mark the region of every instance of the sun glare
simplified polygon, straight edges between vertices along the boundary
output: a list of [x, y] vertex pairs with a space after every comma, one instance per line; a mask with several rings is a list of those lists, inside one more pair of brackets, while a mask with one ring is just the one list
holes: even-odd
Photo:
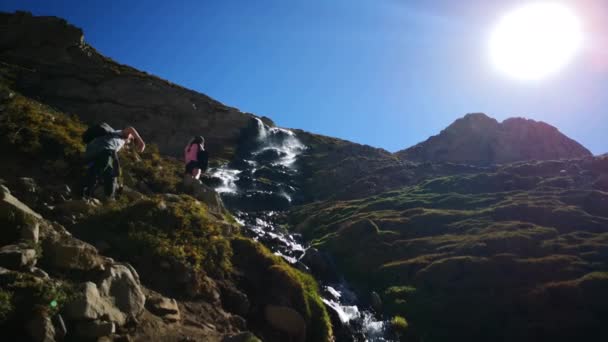
[[583, 37], [580, 21], [568, 7], [560, 4], [546, 2], [529, 4], [514, 10], [506, 15], [500, 20], [492, 33], [490, 41], [490, 53], [493, 64], [501, 71], [513, 78], [524, 80], [539, 80], [557, 72], [570, 62], [580, 49]]

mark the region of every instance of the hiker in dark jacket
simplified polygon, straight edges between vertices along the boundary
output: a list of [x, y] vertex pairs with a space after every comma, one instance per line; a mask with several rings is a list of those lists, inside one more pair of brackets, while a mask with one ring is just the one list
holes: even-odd
[[145, 148], [145, 143], [142, 139], [137, 131], [132, 127], [128, 127], [122, 130], [114, 130], [108, 125], [104, 123], [91, 128], [87, 131], [83, 137], [84, 141], [88, 140], [84, 157], [88, 167], [87, 178], [86, 176], [84, 194], [86, 196], [92, 196], [99, 181], [102, 180], [104, 185], [104, 190], [106, 197], [113, 199], [118, 185], [116, 180], [120, 174], [120, 165], [118, 157], [118, 152], [127, 144], [134, 141], [139, 152], [143, 152]]

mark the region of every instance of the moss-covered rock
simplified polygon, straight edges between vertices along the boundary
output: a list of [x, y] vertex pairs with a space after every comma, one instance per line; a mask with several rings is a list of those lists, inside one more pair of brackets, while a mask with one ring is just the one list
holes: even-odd
[[238, 237], [231, 241], [234, 252], [234, 264], [237, 271], [242, 274], [245, 288], [249, 289], [248, 296], [252, 300], [254, 308], [250, 314], [251, 320], [256, 323], [256, 328], [260, 329], [261, 336], [272, 340], [281, 338], [277, 333], [268, 327], [268, 322], [263, 319], [265, 310], [269, 305], [275, 307], [280, 306], [290, 308], [298, 312], [304, 319], [306, 323], [306, 341], [331, 341], [333, 337], [329, 316], [319, 295], [318, 286], [312, 277], [297, 270], [289, 265], [281, 258], [273, 254], [261, 244], [250, 239]]

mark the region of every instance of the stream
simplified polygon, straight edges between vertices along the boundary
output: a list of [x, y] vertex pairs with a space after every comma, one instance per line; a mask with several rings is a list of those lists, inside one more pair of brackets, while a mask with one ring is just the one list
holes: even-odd
[[[291, 130], [268, 126], [256, 117], [243, 132], [236, 156], [232, 161], [219, 167], [209, 169], [208, 174], [214, 181], [213, 187], [221, 196], [226, 206], [244, 227], [244, 233], [262, 243], [275, 253], [300, 270], [309, 271], [307, 252], [321, 253], [309, 247], [299, 234], [291, 234], [285, 222], [285, 214], [292, 204], [292, 199], [298, 190], [297, 177], [298, 171], [295, 165], [297, 158], [306, 148]], [[321, 290], [322, 298], [332, 317], [336, 341], [368, 341], [372, 342], [393, 341], [387, 337], [386, 328], [387, 322], [378, 319], [370, 308], [362, 307], [357, 297], [342, 277], [334, 275], [331, 281], [317, 278]]]

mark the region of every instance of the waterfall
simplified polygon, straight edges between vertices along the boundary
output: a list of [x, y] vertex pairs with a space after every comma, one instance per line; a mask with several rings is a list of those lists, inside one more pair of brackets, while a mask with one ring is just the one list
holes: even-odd
[[[215, 188], [228, 208], [232, 211], [238, 222], [245, 226], [244, 233], [267, 246], [273, 253], [282, 257], [288, 262], [296, 267], [307, 268], [301, 260], [306, 251], [306, 246], [299, 235], [291, 234], [282, 227], [281, 222], [282, 213], [288, 210], [298, 190], [296, 161], [298, 156], [307, 148], [291, 130], [275, 127], [268, 127], [260, 118], [254, 118], [245, 138], [240, 145], [241, 150], [233, 161], [219, 167], [210, 169], [208, 173], [215, 181]], [[343, 326], [347, 327], [351, 332], [346, 341], [371, 341], [375, 342], [390, 341], [384, 337], [386, 323], [376, 319], [371, 311], [360, 309], [356, 295], [343, 283], [321, 284], [323, 291], [323, 302], [336, 313]]]

